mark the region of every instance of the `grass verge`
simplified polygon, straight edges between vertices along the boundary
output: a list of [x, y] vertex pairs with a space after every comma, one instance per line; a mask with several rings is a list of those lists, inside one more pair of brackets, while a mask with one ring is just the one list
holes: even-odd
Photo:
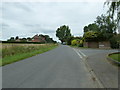
[[120, 62], [120, 58], [118, 57], [120, 57], [120, 53], [116, 54], [113, 54], [109, 56], [111, 58], [118, 61], [119, 62]]
[[4, 49], [2, 51], [2, 59], [0, 59], [0, 66], [2, 66], [15, 62], [22, 60], [26, 58], [31, 57], [35, 55], [40, 54], [55, 48], [56, 46], [57, 48], [57, 44], [48, 44], [48, 45], [34, 46], [26, 46], [28, 47], [24, 46], [15, 46], [14, 48], [14, 46], [10, 48]]

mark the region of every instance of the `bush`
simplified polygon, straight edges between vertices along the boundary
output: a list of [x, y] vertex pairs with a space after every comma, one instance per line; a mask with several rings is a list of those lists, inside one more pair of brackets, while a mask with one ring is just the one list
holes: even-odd
[[75, 38], [72, 36], [70, 37], [69, 37], [67, 41], [67, 45], [71, 45], [71, 41]]
[[71, 43], [72, 46], [76, 46], [77, 44], [77, 40], [72, 40]]
[[80, 42], [76, 45], [79, 47], [83, 47], [83, 41], [81, 39]]
[[111, 48], [116, 49], [118, 49], [120, 44], [120, 34], [116, 34], [118, 35], [114, 35], [110, 40]]
[[71, 45], [74, 46], [83, 47], [83, 41], [79, 39], [75, 39], [71, 41]]
[[[101, 40], [101, 33], [99, 32], [89, 31], [84, 33], [84, 37], [85, 41], [96, 41]], [[102, 37], [102, 39], [103, 39], [103, 38]]]

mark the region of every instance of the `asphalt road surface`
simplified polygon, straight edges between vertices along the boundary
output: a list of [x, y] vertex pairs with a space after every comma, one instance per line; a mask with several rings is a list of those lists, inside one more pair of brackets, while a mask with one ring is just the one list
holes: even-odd
[[97, 88], [101, 87], [99, 83], [93, 79], [93, 78], [89, 72], [84, 62], [83, 63], [83, 59], [76, 50], [68, 46], [64, 45], [60, 45], [60, 46], [50, 51], [46, 52], [42, 54], [37, 55], [27, 59], [7, 65], [2, 67], [2, 87], [5, 88]]

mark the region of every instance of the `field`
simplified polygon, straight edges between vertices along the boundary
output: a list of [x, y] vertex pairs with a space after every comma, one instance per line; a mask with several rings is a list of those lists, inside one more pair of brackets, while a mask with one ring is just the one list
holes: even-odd
[[0, 59], [2, 62], [0, 62], [0, 66], [3, 65], [1, 66], [8, 64], [21, 60], [23, 60], [24, 59], [35, 55], [38, 54], [48, 51], [58, 46], [56, 45], [58, 44], [2, 44], [2, 47], [0, 48], [1, 52], [2, 55], [0, 55], [2, 59]]
[[111, 56], [109, 57], [120, 62], [120, 53], [116, 54], [109, 55]]

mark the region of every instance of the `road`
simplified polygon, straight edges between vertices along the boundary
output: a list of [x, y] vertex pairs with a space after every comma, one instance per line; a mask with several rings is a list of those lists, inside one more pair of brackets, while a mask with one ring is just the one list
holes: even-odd
[[12, 64], [7, 65], [2, 67], [2, 78], [3, 76], [2, 84], [3, 88], [100, 88], [101, 86], [99, 82], [94, 80], [92, 75], [89, 72], [88, 68], [87, 68], [82, 56], [81, 56], [77, 50], [65, 45], [60, 45], [59, 47], [47, 52], [29, 58]]

